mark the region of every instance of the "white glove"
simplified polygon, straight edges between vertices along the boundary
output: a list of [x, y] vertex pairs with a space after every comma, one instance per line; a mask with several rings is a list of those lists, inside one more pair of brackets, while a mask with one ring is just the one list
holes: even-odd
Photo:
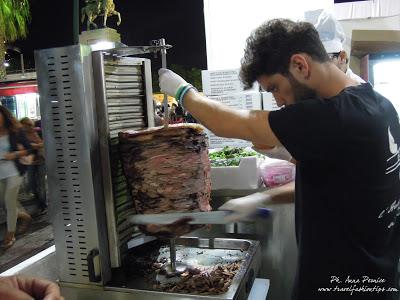
[[235, 222], [247, 218], [256, 213], [258, 207], [262, 207], [271, 199], [270, 195], [263, 193], [255, 193], [250, 195], [243, 197], [230, 200], [218, 208], [218, 210], [228, 210], [234, 212], [226, 217], [225, 216], [225, 220], [229, 222]]
[[[182, 77], [170, 70], [168, 69], [162, 68], [158, 70], [159, 77], [159, 81], [160, 91], [173, 97], [176, 97], [179, 88], [185, 86], [189, 85]], [[175, 100], [179, 101], [179, 98]]]
[[257, 152], [266, 156], [270, 158], [277, 159], [285, 160], [287, 161], [291, 161], [292, 157], [290, 153], [287, 151], [285, 147], [281, 146], [276, 146], [270, 149], [259, 149], [254, 146], [252, 148]]

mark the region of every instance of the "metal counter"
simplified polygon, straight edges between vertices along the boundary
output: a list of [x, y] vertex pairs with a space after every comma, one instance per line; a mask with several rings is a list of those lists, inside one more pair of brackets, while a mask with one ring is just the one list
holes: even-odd
[[[203, 236], [212, 237], [241, 238], [245, 239], [258, 240], [261, 244], [261, 265], [258, 277], [270, 279], [270, 286], [268, 294], [268, 300], [291, 300], [291, 292], [295, 276], [297, 263], [297, 247], [295, 237], [294, 208], [294, 203], [292, 204], [285, 204], [271, 205], [269, 208], [273, 209], [273, 214], [272, 218], [265, 220], [258, 220], [254, 223], [237, 223], [225, 225], [213, 225], [211, 230], [203, 229], [194, 232], [190, 235], [201, 237]], [[259, 190], [220, 190], [212, 192], [212, 200], [211, 205], [215, 210], [225, 202], [233, 198], [237, 198], [265, 190], [264, 188]]]
[[[297, 247], [295, 242], [294, 225], [294, 204], [284, 204], [271, 206], [274, 212], [272, 219], [260, 220], [255, 223], [238, 223], [226, 225], [214, 225], [210, 228], [204, 228], [191, 233], [190, 236], [202, 237], [235, 238], [256, 240], [260, 241], [261, 247], [261, 265], [257, 277], [266, 278], [270, 279], [270, 286], [268, 294], [268, 300], [283, 300], [290, 299], [292, 285], [294, 280], [295, 272], [297, 261]], [[54, 281], [58, 278], [55, 263], [55, 253], [53, 252], [45, 257], [17, 272], [19, 273], [31, 276], [40, 276]], [[247, 195], [255, 191], [215, 191], [213, 195], [211, 204], [215, 209], [231, 198], [235, 198]], [[104, 290], [103, 287], [93, 287], [92, 289], [84, 291], [85, 295], [83, 299], [94, 299], [98, 300], [103, 299], [98, 295], [103, 295], [107, 299], [113, 292]], [[132, 293], [119, 293], [118, 297], [113, 299], [132, 299]], [[147, 294], [145, 292], [139, 299], [155, 299], [149, 294], [149, 298], [145, 298]], [[73, 286], [64, 286], [63, 290], [69, 290]], [[75, 289], [80, 285], [73, 285]]]
[[[213, 249], [221, 252], [225, 249], [237, 249], [237, 255], [243, 258], [243, 263], [238, 272], [233, 280], [228, 292], [220, 295], [194, 295], [169, 293], [152, 290], [150, 286], [148, 289], [140, 289], [134, 288], [143, 284], [143, 278], [137, 276], [133, 280], [129, 279], [125, 286], [115, 282], [103, 287], [81, 284], [61, 283], [62, 295], [69, 300], [78, 299], [93, 300], [112, 299], [139, 299], [144, 300], [157, 298], [161, 300], [184, 299], [208, 299], [223, 300], [225, 299], [260, 300], [260, 294], [264, 300], [268, 292], [269, 284], [268, 280], [255, 278], [260, 265], [260, 252], [259, 243], [255, 241], [232, 239], [212, 239], [182, 238], [177, 240], [177, 243], [181, 245], [183, 250], [188, 251], [199, 249]], [[55, 247], [52, 246], [24, 262], [5, 272], [0, 276], [6, 276], [20, 274], [40, 277], [55, 281], [57, 277], [57, 270], [55, 267]], [[228, 253], [236, 250], [227, 250], [227, 256], [232, 256]], [[217, 255], [220, 259], [224, 259]]]

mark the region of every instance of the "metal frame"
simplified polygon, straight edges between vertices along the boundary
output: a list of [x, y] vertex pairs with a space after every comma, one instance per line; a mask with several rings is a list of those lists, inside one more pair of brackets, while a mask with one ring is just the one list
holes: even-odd
[[100, 160], [97, 141], [97, 120], [93, 89], [90, 48], [85, 46], [70, 46], [68, 47], [40, 50], [35, 52], [35, 58], [40, 96], [42, 121], [48, 179], [51, 218], [55, 235], [56, 254], [60, 281], [75, 283], [102, 285], [110, 280], [111, 274], [108, 249], [108, 238], [104, 222], [105, 216], [101, 179], [97, 170]]
[[[105, 202], [108, 233], [109, 241], [110, 257], [111, 267], [114, 268], [121, 266], [122, 252], [121, 247], [126, 246], [121, 243], [116, 222], [117, 216], [115, 209], [112, 174], [111, 170], [112, 168], [110, 158], [110, 130], [107, 103], [107, 92], [104, 68], [105, 62], [104, 57], [111, 55], [106, 51], [97, 51], [92, 53], [93, 63], [93, 75], [95, 86], [95, 95], [97, 106], [97, 110], [99, 137], [102, 176], [103, 180], [103, 187]], [[144, 84], [143, 88], [145, 95], [146, 101], [145, 105], [147, 122], [146, 126], [150, 127], [154, 126], [154, 111], [152, 95], [151, 64], [148, 59], [138, 58], [123, 58], [135, 64], [142, 66], [142, 73]], [[116, 60], [122, 57], [115, 56]]]
[[88, 289], [86, 285], [68, 284], [63, 284], [61, 287], [63, 295], [69, 299], [79, 299], [98, 300], [115, 299], [122, 300], [135, 299], [148, 300], [152, 299], [169, 300], [177, 299], [186, 300], [243, 300], [247, 299], [260, 266], [260, 242], [245, 239], [211, 238], [205, 238], [183, 237], [176, 240], [178, 245], [183, 245], [189, 247], [194, 247], [200, 249], [204, 248], [235, 249], [240, 249], [244, 246], [245, 255], [246, 259], [235, 276], [227, 292], [223, 294], [213, 295], [203, 295], [171, 293], [152, 290], [137, 289], [127, 286], [127, 287], [107, 285], [102, 289]]
[[[141, 65], [145, 103], [142, 111], [147, 122], [143, 126], [154, 127], [154, 112], [152, 92], [151, 63], [149, 59], [125, 57], [147, 53], [156, 53], [171, 47], [170, 45], [164, 45], [129, 47], [93, 52], [90, 47], [77, 45], [66, 47], [35, 51], [35, 57], [41, 104], [41, 111], [46, 149], [46, 167], [48, 172], [49, 196], [52, 200], [50, 209], [52, 214], [57, 250], [57, 260], [60, 273], [60, 280], [73, 283], [94, 283], [100, 285], [108, 281], [111, 276], [111, 268], [121, 266], [121, 242], [117, 232], [116, 217], [110, 172], [110, 130], [108, 122], [107, 99], [107, 91], [104, 75], [104, 55], [136, 62]], [[129, 240], [123, 240], [127, 250]], [[97, 169], [101, 166], [101, 172]]]

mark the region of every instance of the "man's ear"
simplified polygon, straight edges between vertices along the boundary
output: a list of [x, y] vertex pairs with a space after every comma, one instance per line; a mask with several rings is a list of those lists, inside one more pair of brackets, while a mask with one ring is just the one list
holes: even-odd
[[301, 54], [293, 54], [290, 59], [289, 68], [289, 70], [295, 78], [302, 79], [308, 79], [310, 76], [310, 64], [306, 56]]

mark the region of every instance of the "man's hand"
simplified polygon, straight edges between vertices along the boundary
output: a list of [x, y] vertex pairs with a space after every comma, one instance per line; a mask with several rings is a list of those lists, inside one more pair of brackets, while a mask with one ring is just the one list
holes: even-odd
[[256, 193], [243, 197], [230, 200], [225, 203], [225, 204], [218, 208], [218, 210], [228, 210], [233, 212], [225, 218], [230, 222], [235, 222], [245, 218], [249, 217], [255, 213], [256, 213], [258, 207], [263, 207], [271, 198], [270, 194], [262, 193]]
[[58, 286], [54, 283], [47, 280], [36, 278], [27, 277], [19, 276], [13, 276], [9, 277], [0, 277], [0, 299], [25, 300], [43, 299], [44, 300], [63, 300], [64, 298], [60, 295], [60, 291]]
[[170, 70], [168, 69], [162, 68], [158, 71], [159, 77], [159, 81], [160, 91], [169, 95], [173, 97], [176, 97], [177, 92], [180, 87], [188, 85], [188, 84], [182, 77]]

